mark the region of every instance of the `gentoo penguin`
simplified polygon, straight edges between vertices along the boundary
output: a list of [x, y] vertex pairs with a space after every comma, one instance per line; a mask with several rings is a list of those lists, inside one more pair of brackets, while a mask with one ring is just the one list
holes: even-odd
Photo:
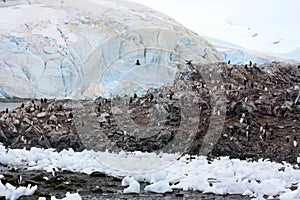
[[169, 99], [172, 100], [172, 98], [173, 94], [171, 92]]
[[260, 72], [261, 70], [258, 66], [257, 68], [257, 64], [255, 62], [253, 65], [253, 69], [254, 68]]
[[297, 141], [296, 135], [295, 137], [294, 135], [293, 146], [296, 147], [298, 146]]
[[73, 113], [71, 111], [68, 116], [71, 120], [73, 117]]
[[27, 112], [25, 113], [31, 113], [30, 107], [26, 107], [25, 111]]
[[286, 142], [289, 143], [289, 141], [290, 137], [288, 135], [286, 138]]
[[40, 100], [40, 101], [42, 105], [44, 101], [42, 97]]
[[244, 117], [240, 118], [240, 123], [242, 124], [244, 120], [243, 118]]
[[43, 102], [44, 100], [44, 103], [47, 103], [47, 98], [44, 98]]
[[228, 60], [227, 64], [231, 64], [229, 63], [232, 61]]
[[252, 61], [250, 60], [249, 62], [249, 66], [252, 66]]
[[267, 136], [267, 133], [265, 129], [263, 129], [262, 136], [263, 140], [265, 140]]
[[58, 110], [58, 111], [62, 111], [63, 109], [63, 107], [60, 103]]
[[54, 168], [52, 168], [52, 176], [55, 177], [57, 176], [56, 169]]
[[22, 183], [22, 176], [21, 175], [17, 175], [17, 184], [19, 187]]
[[150, 96], [150, 100], [151, 102], [154, 98], [153, 94], [151, 92]]
[[137, 94], [135, 92], [134, 95], [134, 99], [137, 98]]
[[139, 61], [139, 59], [137, 59], [135, 65], [141, 65]]
[[266, 121], [264, 128], [264, 129], [269, 130], [269, 126], [267, 122]]
[[249, 132], [247, 129], [246, 133], [247, 141], [249, 142], [250, 141]]
[[8, 108], [6, 108], [5, 112], [8, 113]]
[[25, 104], [23, 102], [21, 105], [22, 110], [25, 106]]

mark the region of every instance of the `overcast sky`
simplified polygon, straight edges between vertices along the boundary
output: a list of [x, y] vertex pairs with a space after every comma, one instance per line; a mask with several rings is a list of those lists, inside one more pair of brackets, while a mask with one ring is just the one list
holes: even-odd
[[285, 53], [291, 51], [300, 46], [300, 0], [171, 0], [132, 0], [138, 3], [146, 5], [165, 14], [170, 16], [188, 28], [196, 32], [200, 35], [204, 35], [220, 39], [237, 44], [246, 48], [268, 52], [279, 53]]

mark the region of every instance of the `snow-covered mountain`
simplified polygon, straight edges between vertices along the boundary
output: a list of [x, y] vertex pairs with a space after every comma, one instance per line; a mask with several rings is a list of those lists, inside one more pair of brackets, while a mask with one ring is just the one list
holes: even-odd
[[300, 47], [297, 48], [290, 52], [283, 54], [283, 56], [297, 60], [300, 62]]
[[[222, 41], [222, 45], [216, 43], [223, 47], [219, 49], [226, 59], [236, 60], [236, 63], [240, 63], [250, 59], [260, 62], [279, 60], [289, 62], [295, 60], [300, 61], [300, 57], [299, 53], [300, 43], [299, 37], [300, 33], [299, 23], [300, 13], [297, 11], [300, 6], [300, 1], [296, 0], [285, 1], [281, 0], [272, 1], [268, 0], [263, 1], [259, 0], [230, 0], [226, 1], [218, 0], [213, 1], [201, 0], [173, 0], [171, 5], [168, 1], [154, 0], [132, 0], [141, 3], [168, 15], [200, 35], [210, 36], [210, 38], [216, 38]], [[236, 44], [240, 47], [233, 47], [232, 44]], [[210, 40], [208, 41], [216, 45], [214, 41]]]
[[[182, 67], [186, 59], [192, 59], [196, 62], [203, 63], [209, 63], [223, 60], [222, 56], [218, 53], [214, 47], [204, 39], [167, 16], [141, 5], [126, 0], [112, 0], [108, 1], [94, 0], [85, 1], [81, 0], [47, 0], [43, 1], [33, 0], [29, 1], [21, 0], [0, 2], [0, 97], [12, 97], [35, 98], [43, 97], [56, 98], [75, 98], [84, 99], [97, 97], [101, 95], [107, 96], [116, 91], [131, 91], [143, 90], [149, 86], [156, 86], [172, 81], [176, 71]], [[138, 58], [141, 65], [135, 65]]]
[[225, 61], [231, 60], [230, 61], [234, 64], [242, 64], [249, 63], [250, 60], [258, 64], [261, 64], [275, 61], [293, 63], [298, 63], [300, 62], [298, 58], [300, 58], [300, 48], [290, 53], [286, 54], [273, 54], [252, 50], [247, 49], [232, 43], [224, 41], [214, 38], [206, 36], [201, 36], [204, 38], [214, 45], [219, 52], [223, 55]]

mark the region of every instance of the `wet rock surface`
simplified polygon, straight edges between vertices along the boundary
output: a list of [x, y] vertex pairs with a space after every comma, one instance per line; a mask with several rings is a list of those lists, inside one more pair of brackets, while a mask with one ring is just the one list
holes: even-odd
[[[142, 182], [141, 187], [141, 192], [138, 194], [124, 194], [123, 191], [125, 187], [121, 186], [122, 178], [106, 176], [105, 174], [95, 172], [90, 175], [75, 173], [68, 171], [57, 171], [54, 177], [52, 173], [37, 171], [24, 171], [20, 169], [13, 168], [0, 165], [0, 173], [5, 177], [0, 180], [4, 184], [9, 183], [16, 186], [26, 186], [29, 184], [39, 186], [34, 195], [28, 196], [23, 196], [18, 199], [23, 200], [35, 200], [39, 197], [45, 197], [49, 200], [53, 195], [57, 198], [64, 198], [67, 191], [73, 193], [78, 192], [83, 199], [95, 199], [93, 200], [102, 199], [180, 199], [184, 198], [193, 199], [218, 199], [226, 200], [251, 199], [250, 197], [238, 195], [224, 195], [204, 194], [199, 192], [191, 191], [174, 190], [173, 193], [159, 194], [143, 191], [143, 190], [147, 184]], [[17, 182], [20, 175], [22, 178], [22, 182]]]

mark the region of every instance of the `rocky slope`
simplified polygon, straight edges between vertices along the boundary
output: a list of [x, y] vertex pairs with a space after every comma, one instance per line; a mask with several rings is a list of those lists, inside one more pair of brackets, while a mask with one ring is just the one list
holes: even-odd
[[71, 101], [35, 100], [29, 101], [16, 109], [1, 112], [0, 123], [0, 142], [11, 148], [19, 148], [36, 146], [46, 148], [52, 147], [60, 150], [70, 147], [77, 151], [84, 149], [118, 151], [122, 150], [133, 151], [179, 152], [193, 154], [205, 154], [211, 156], [228, 156], [243, 159], [249, 158], [253, 159], [266, 158], [279, 162], [284, 161], [295, 163], [300, 152], [299, 142], [300, 132], [299, 122], [300, 112], [300, 89], [299, 85], [300, 75], [299, 66], [274, 62], [269, 64], [259, 65], [233, 65], [221, 63], [206, 65], [195, 65], [187, 64], [186, 70], [177, 74], [174, 85], [149, 90], [147, 94], [142, 96], [134, 96], [116, 97], [111, 99], [99, 98], [94, 101]]

